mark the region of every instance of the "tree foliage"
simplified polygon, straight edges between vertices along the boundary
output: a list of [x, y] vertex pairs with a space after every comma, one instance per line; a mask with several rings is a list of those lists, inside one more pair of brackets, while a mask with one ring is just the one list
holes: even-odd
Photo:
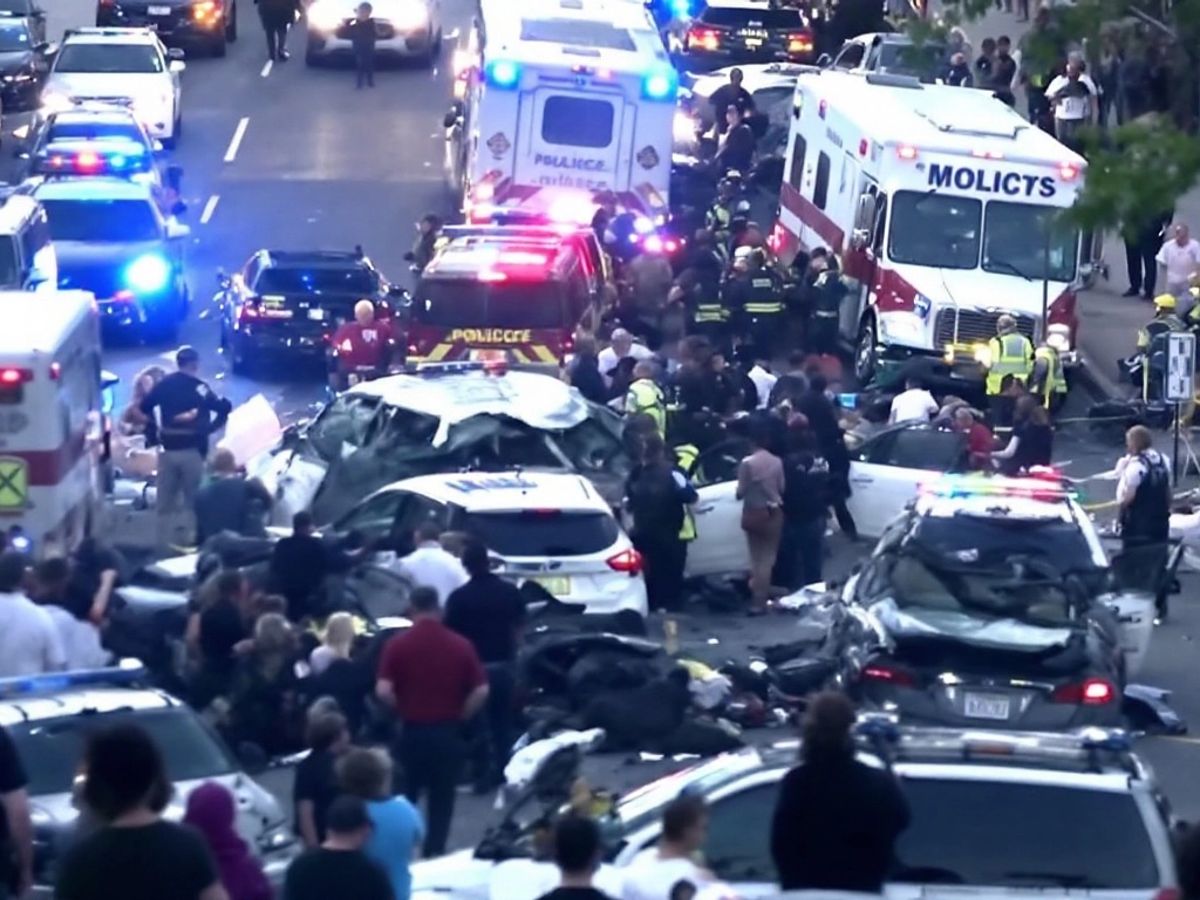
[[[1174, 208], [1177, 200], [1200, 180], [1200, 142], [1195, 135], [1200, 84], [1200, 0], [1075, 0], [1073, 5], [1052, 7], [1050, 28], [1031, 31], [1021, 47], [1029, 63], [1048, 69], [1062, 62], [1065, 49], [1080, 49], [1094, 63], [1104, 43], [1116, 42], [1126, 54], [1147, 54], [1149, 46], [1162, 47], [1161, 62], [1167, 67], [1171, 109], [1115, 128], [1086, 134], [1084, 154], [1089, 163], [1086, 185], [1069, 217], [1085, 228], [1137, 228]], [[937, 18], [909, 20], [904, 27], [915, 43], [944, 39], [955, 26], [967, 29], [991, 10], [995, 0], [944, 0]], [[1036, 9], [1038, 0], [1029, 3]]]

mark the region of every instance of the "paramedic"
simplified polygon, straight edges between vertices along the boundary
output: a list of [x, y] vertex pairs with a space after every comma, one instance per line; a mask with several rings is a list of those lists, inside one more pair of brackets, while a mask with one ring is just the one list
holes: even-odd
[[988, 357], [984, 365], [986, 376], [986, 393], [990, 403], [993, 407], [994, 425], [1009, 425], [1012, 418], [1012, 404], [1007, 402], [1001, 389], [1005, 376], [1011, 375], [1023, 384], [1033, 371], [1034, 348], [1030, 339], [1018, 332], [1016, 319], [1006, 313], [997, 319], [997, 335], [990, 340], [988, 346]]

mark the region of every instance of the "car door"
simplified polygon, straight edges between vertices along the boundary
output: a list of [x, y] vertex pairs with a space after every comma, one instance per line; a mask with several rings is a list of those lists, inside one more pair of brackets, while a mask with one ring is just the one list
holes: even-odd
[[850, 42], [841, 49], [832, 63], [832, 68], [843, 70], [852, 70], [858, 67], [863, 61], [866, 48], [861, 42]]
[[745, 439], [735, 438], [716, 445], [700, 455], [691, 473], [699, 498], [692, 511], [696, 522], [696, 539], [689, 544], [685, 577], [747, 572], [749, 568], [748, 546], [741, 528], [741, 501], [736, 498], [737, 465], [751, 450]]
[[414, 495], [407, 491], [386, 489], [365, 499], [350, 510], [334, 524], [333, 530], [340, 533], [355, 532], [362, 535], [366, 542], [372, 544], [388, 539], [398, 533], [398, 523], [405, 519], [404, 513]]
[[861, 535], [877, 538], [917, 495], [922, 484], [933, 480], [943, 473], [963, 470], [966, 460], [966, 438], [958, 432], [918, 426], [888, 430], [865, 443], [851, 462], [849, 476], [851, 492], [847, 505]]

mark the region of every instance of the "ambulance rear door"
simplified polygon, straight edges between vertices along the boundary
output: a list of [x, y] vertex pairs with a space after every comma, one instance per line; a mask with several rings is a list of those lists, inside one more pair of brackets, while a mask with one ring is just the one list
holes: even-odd
[[629, 154], [637, 112], [636, 106], [627, 102], [619, 84], [614, 81], [606, 84], [587, 76], [564, 76], [540, 75], [534, 87], [521, 93], [520, 122], [514, 180], [517, 184], [543, 188], [560, 188], [592, 191], [604, 189], [621, 190], [628, 186]]

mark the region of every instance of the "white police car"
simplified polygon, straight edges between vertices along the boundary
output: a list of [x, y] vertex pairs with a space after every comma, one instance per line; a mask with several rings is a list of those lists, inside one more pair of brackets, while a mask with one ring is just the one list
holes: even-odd
[[[1119, 733], [1096, 730], [1084, 735], [893, 728], [890, 735], [868, 742], [858, 758], [880, 768], [889, 760], [909, 803], [912, 822], [896, 841], [895, 860], [882, 892], [887, 900], [966, 896], [979, 900], [1035, 895], [1042, 900], [1088, 897], [1097, 900], [1160, 900], [1178, 895], [1169, 809], [1148, 768], [1129, 750], [1129, 740]], [[712, 873], [729, 888], [720, 895], [762, 899], [779, 893], [769, 834], [782, 777], [797, 759], [797, 743], [724, 755], [657, 780], [622, 797], [606, 833], [610, 854], [598, 873], [597, 886], [614, 894], [619, 890], [621, 868], [660, 839], [663, 808], [684, 792], [703, 795], [710, 806], [706, 842], [701, 854]], [[490, 856], [471, 849], [412, 865], [412, 900], [451, 896], [473, 900], [531, 900], [559, 885], [554, 866], [528, 859], [529, 834], [490, 835]]]
[[377, 491], [335, 523], [333, 531], [357, 531], [372, 539], [404, 546], [421, 523], [433, 520], [445, 530], [473, 535], [489, 547], [497, 574], [520, 585], [532, 581], [559, 603], [589, 613], [612, 614], [627, 610], [646, 616], [647, 596], [641, 557], [619, 525], [611, 509], [587, 479], [577, 475], [519, 471], [513, 472], [429, 475], [403, 480]]
[[42, 106], [45, 112], [63, 111], [80, 102], [99, 101], [127, 106], [155, 139], [170, 147], [176, 143], [182, 127], [182, 104], [180, 76], [185, 67], [182, 50], [165, 48], [155, 33], [147, 28], [82, 28], [67, 32], [43, 87]]
[[221, 783], [232, 792], [237, 800], [239, 833], [262, 860], [269, 879], [281, 885], [286, 867], [299, 849], [293, 833], [276, 799], [248, 775], [218, 735], [190, 707], [163, 691], [142, 686], [146, 672], [134, 661], [123, 661], [119, 667], [0, 680], [0, 723], [9, 733], [26, 774], [35, 834], [35, 897], [51, 897], [57, 859], [79, 814], [74, 801], [75, 782], [88, 736], [95, 730], [121, 724], [135, 724], [148, 732], [160, 750], [175, 791], [166, 816], [180, 819], [188, 793], [207, 780]]
[[96, 296], [105, 328], [126, 330], [149, 339], [172, 339], [188, 313], [189, 297], [184, 272], [184, 239], [191, 233], [187, 227], [161, 215], [153, 186], [116, 177], [93, 176], [50, 179], [34, 187], [32, 193], [45, 209], [58, 260], [59, 288], [88, 290]]

